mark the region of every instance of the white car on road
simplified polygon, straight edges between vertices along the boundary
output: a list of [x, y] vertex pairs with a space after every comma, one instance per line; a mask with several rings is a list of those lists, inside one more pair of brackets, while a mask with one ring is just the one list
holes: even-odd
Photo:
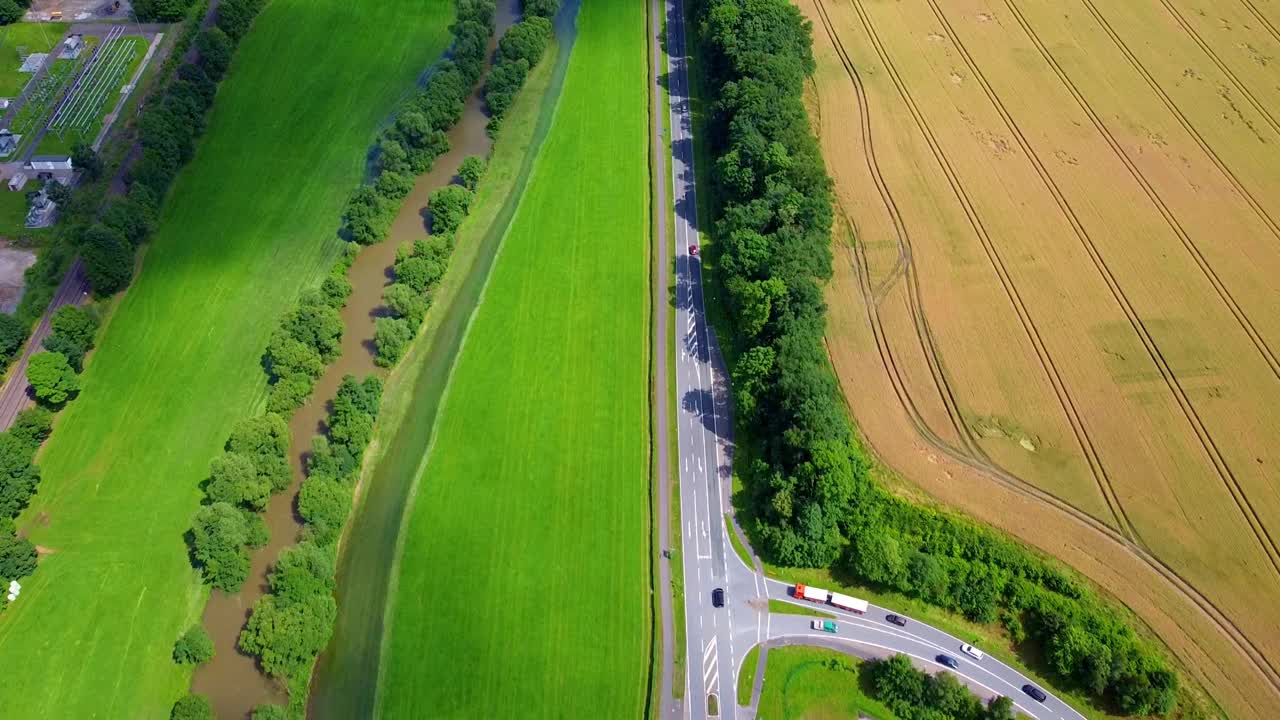
[[969, 644], [963, 644], [961, 647], [962, 652], [979, 661], [985, 657], [983, 652], [979, 650], [975, 647]]

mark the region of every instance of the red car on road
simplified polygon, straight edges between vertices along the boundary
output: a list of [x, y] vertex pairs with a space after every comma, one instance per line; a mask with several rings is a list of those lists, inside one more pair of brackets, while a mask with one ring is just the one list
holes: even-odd
[[694, 256], [698, 256], [698, 246], [695, 244], [691, 244], [688, 249], [689, 255]]

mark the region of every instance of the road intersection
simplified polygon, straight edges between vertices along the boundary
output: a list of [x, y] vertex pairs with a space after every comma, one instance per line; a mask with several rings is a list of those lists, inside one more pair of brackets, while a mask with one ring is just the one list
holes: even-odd
[[[862, 616], [825, 605], [820, 609], [836, 617], [840, 628], [835, 635], [810, 628], [811, 616], [769, 612], [770, 599], [817, 608], [790, 596], [791, 586], [749, 568], [732, 550], [728, 539], [733, 448], [727, 372], [707, 319], [703, 293], [702, 262], [695, 249], [699, 242], [692, 119], [683, 0], [651, 0], [653, 11], [666, 14], [666, 75], [656, 63], [654, 84], [667, 83], [673, 209], [658, 201], [659, 263], [675, 256], [676, 419], [685, 614], [673, 621], [686, 623], [686, 685], [683, 704], [663, 701], [666, 716], [691, 719], [752, 717], [752, 708], [737, 706], [737, 674], [748, 652], [758, 645], [777, 646], [795, 644], [822, 646], [867, 659], [905, 653], [924, 670], [942, 671], [936, 656], [946, 653], [960, 662], [955, 675], [982, 697], [1009, 696], [1018, 711], [1038, 720], [1085, 720], [1052, 693], [1044, 703], [1037, 703], [1021, 691], [1031, 680], [990, 655], [979, 661], [960, 653], [961, 640], [929, 625], [910, 620], [904, 628], [886, 622], [890, 609], [873, 606]], [[666, 351], [657, 347], [659, 392], [666, 390]], [[673, 251], [667, 251], [667, 212], [673, 213]], [[716, 607], [711, 597], [717, 588], [725, 592], [725, 607]], [[663, 144], [660, 114], [655, 122], [654, 143]], [[666, 271], [654, 274], [660, 292], [666, 292]], [[667, 147], [654, 148], [660, 174]], [[670, 657], [664, 663], [664, 687], [670, 688]], [[665, 177], [654, 178], [660, 198]], [[658, 402], [656, 411], [665, 415], [666, 403]], [[658, 335], [666, 323], [663, 312]]]

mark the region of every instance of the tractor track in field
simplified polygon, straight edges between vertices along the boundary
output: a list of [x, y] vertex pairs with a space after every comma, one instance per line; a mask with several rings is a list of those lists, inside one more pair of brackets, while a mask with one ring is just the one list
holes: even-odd
[[1226, 77], [1236, 89], [1266, 121], [1276, 133], [1280, 134], [1280, 124], [1254, 96], [1191, 26], [1169, 0], [1160, 0], [1161, 4], [1175, 20], [1181, 28], [1200, 48]]
[[[885, 366], [892, 376], [895, 391], [917, 430], [929, 434], [937, 444], [947, 447], [950, 452], [963, 452], [980, 462], [994, 466], [993, 461], [975, 439], [959, 408], [959, 402], [942, 367], [941, 356], [926, 316], [913, 252], [911, 236], [897, 204], [878, 165], [864, 90], [856, 70], [828, 26], [827, 31], [857, 94], [860, 117], [861, 138], [867, 167], [894, 227], [894, 238], [899, 256], [891, 269], [877, 286], [872, 288], [869, 263], [863, 243], [853, 242], [849, 245], [861, 261], [856, 263], [861, 288]], [[881, 338], [887, 337], [878, 310], [886, 295], [900, 279], [906, 279], [908, 304], [918, 342], [947, 413], [949, 422], [963, 445], [963, 450], [954, 447], [934, 432], [907, 391], [903, 373], [887, 341], [881, 342]], [[842, 218], [852, 231], [854, 227], [841, 201], [837, 198]]]
[[1134, 331], [1139, 337], [1168, 389], [1173, 395], [1220, 479], [1232, 497], [1278, 577], [1280, 577], [1280, 549], [1259, 516], [1213, 437], [1189, 398], [1169, 363], [1078, 216], [1053, 178], [958, 36], [935, 0], [926, 1], [970, 70], [1030, 161], [1084, 248]]
[[1280, 32], [1276, 28], [1258, 9], [1251, 0], [1241, 0], [1242, 3], [1249, 11], [1267, 30], [1274, 40], [1280, 43]]
[[[1099, 490], [1123, 535], [1140, 541], [1136, 528], [1127, 516], [1073, 399], [1070, 395], [1038, 328], [1009, 273], [1001, 256], [940, 144], [890, 58], [860, 0], [853, 0], [853, 5], [875, 50], [949, 183], [1016, 313], [1026, 335], [1034, 347], [1043, 371], [1048, 379], [1077, 441], [1085, 457]], [[823, 21], [848, 70], [852, 65], [832, 25], [823, 2], [816, 0]]]
[[[1197, 609], [1262, 677], [1276, 693], [1280, 695], [1280, 673], [1240, 628], [1211, 600], [1180, 574], [1133, 539], [1070, 503], [992, 464], [984, 463], [957, 450], [943, 441], [914, 414], [914, 404], [907, 395], [885, 341], [864, 264], [859, 262], [857, 253], [851, 253], [853, 265], [858, 272], [861, 289], [867, 298], [868, 314], [881, 356], [911, 424], [926, 442], [940, 452], [1022, 496], [1045, 504], [1063, 513], [1083, 526], [1115, 544], [1164, 580], [1174, 591]], [[814, 1], [825, 30], [837, 50], [861, 101], [865, 101], [865, 95], [856, 71], [835, 31], [822, 0]], [[883, 62], [883, 51], [860, 4], [854, 0], [856, 10]], [[886, 68], [900, 92], [905, 92], [895, 71], [886, 62]], [[926, 129], [922, 128], [932, 149], [935, 142]], [[869, 111], [863, 110], [862, 120], [869, 123]], [[914, 118], [918, 111], [907, 97]], [[854, 227], [845, 214], [846, 226]], [[1022, 312], [1021, 304], [1014, 302], [1015, 308]], [[863, 131], [869, 138], [869, 129], [864, 127]], [[871, 151], [874, 146], [864, 145]]]
[[[1082, 110], [1089, 118], [1094, 127], [1164, 219], [1237, 322], [1268, 366], [1276, 379], [1280, 381], [1280, 360], [1259, 332], [1177, 217], [1113, 135], [1031, 26], [1013, 0], [1003, 1], [1045, 61]], [[1090, 0], [1081, 0], [1087, 5], [1091, 6]]]
[[1172, 100], [1161, 86], [1132, 52], [1097, 8], [1091, 0], [1081, 0], [1095, 20], [1121, 52], [1136, 72], [1143, 77], [1149, 86], [1219, 170], [1228, 180], [1236, 191], [1241, 195], [1277, 239], [1280, 239], [1280, 225], [1245, 187], [1241, 182]]

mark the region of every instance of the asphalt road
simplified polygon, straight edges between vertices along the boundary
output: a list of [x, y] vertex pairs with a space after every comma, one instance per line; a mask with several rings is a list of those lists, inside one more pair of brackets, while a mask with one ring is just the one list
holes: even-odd
[[[758, 698], [746, 709], [736, 704], [737, 672], [750, 648], [767, 641], [770, 646], [802, 644], [829, 647], [864, 659], [906, 654], [923, 670], [953, 672], [980, 696], [1007, 695], [1019, 711], [1038, 720], [1085, 720], [1053, 694], [1042, 705], [1023, 693], [1021, 688], [1032, 681], [990, 655], [979, 661], [961, 652], [962, 641], [936, 628], [910, 619], [904, 628], [889, 624], [884, 617], [894, 611], [873, 605], [864, 616], [825, 606], [821, 609], [837, 616], [838, 632], [833, 634], [811, 628], [811, 616], [767, 612], [769, 598], [813, 608], [813, 604], [791, 598], [789, 585], [763, 576], [734, 554], [726, 530], [726, 513], [731, 512], [732, 420], [729, 413], [727, 373], [705, 316], [701, 260], [690, 248], [698, 244], [693, 144], [682, 0], [661, 0], [666, 17], [671, 134], [671, 169], [674, 192], [675, 321], [678, 446], [686, 629], [686, 690], [683, 705], [664, 700], [667, 716], [697, 719], [708, 717], [708, 696], [717, 695], [719, 718], [751, 717]], [[659, 258], [666, 257], [665, 203], [658, 192]], [[942, 653], [957, 659], [960, 668], [948, 671], [935, 660]], [[726, 607], [713, 607], [712, 594], [717, 588], [726, 591]], [[662, 158], [658, 157], [654, 168], [662, 174]], [[669, 678], [669, 662], [664, 662], [664, 673]]]
[[[689, 249], [698, 243], [692, 128], [689, 102], [682, 0], [665, 0], [672, 153], [671, 168], [674, 192], [675, 317], [678, 459], [679, 463], [687, 651], [686, 671], [687, 685], [682, 714], [692, 718], [707, 717], [709, 696], [716, 695], [720, 718], [736, 719], [736, 672], [739, 660], [750, 647], [763, 640], [763, 625], [768, 606], [753, 573], [731, 572], [731, 568], [742, 568], [735, 558], [732, 564], [726, 561], [732, 551], [726, 537], [725, 514], [728, 510], [732, 445], [723, 367], [706, 323], [700, 260]], [[712, 590], [723, 587], [732, 601], [725, 609], [712, 606]], [[751, 596], [755, 603], [742, 602]]]

